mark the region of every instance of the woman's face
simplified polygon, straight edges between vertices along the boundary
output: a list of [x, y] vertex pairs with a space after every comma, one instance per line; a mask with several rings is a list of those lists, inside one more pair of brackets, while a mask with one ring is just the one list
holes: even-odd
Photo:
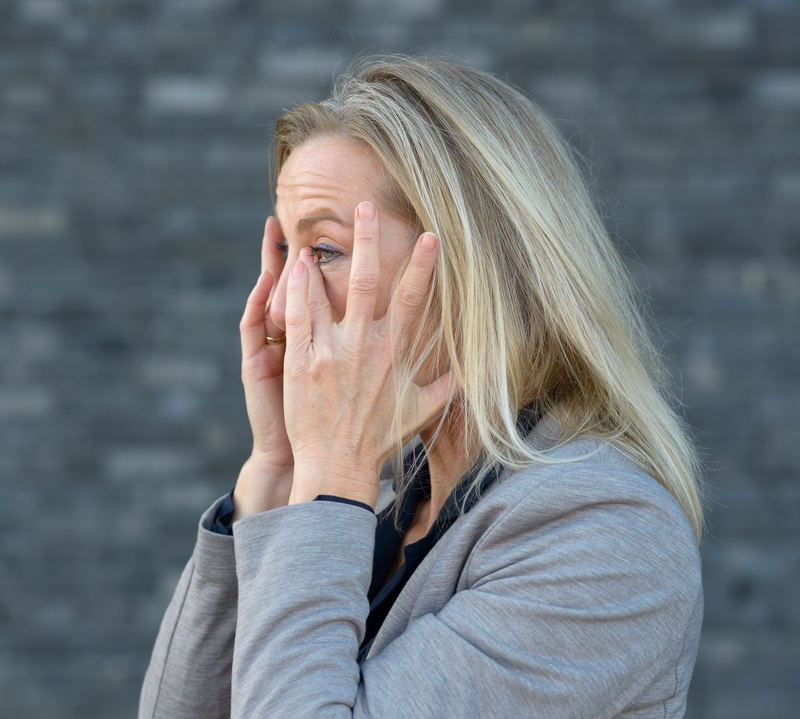
[[414, 228], [405, 221], [390, 215], [384, 209], [386, 174], [377, 156], [371, 148], [353, 140], [338, 138], [315, 138], [301, 145], [293, 151], [281, 170], [277, 185], [276, 217], [284, 235], [287, 260], [273, 297], [270, 311], [273, 322], [285, 331], [286, 286], [289, 272], [303, 247], [310, 248], [323, 276], [334, 319], [337, 323], [344, 318], [354, 238], [353, 213], [361, 201], [369, 200], [377, 207], [380, 225], [380, 286], [375, 318], [385, 315], [391, 297], [392, 283], [400, 266], [410, 255], [416, 239]]

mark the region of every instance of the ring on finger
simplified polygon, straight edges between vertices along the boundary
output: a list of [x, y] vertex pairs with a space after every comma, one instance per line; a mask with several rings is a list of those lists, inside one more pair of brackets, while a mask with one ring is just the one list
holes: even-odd
[[275, 337], [265, 336], [265, 344], [270, 345], [275, 345], [282, 344], [286, 340], [286, 335], [285, 333], [279, 337]]

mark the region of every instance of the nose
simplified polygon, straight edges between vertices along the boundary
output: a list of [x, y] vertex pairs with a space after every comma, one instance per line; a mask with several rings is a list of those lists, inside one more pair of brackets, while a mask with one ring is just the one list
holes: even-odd
[[278, 280], [278, 283], [274, 290], [269, 310], [270, 318], [273, 324], [277, 326], [281, 333], [285, 332], [286, 327], [285, 322], [286, 298], [286, 292], [288, 279], [289, 269], [292, 264], [288, 259]]

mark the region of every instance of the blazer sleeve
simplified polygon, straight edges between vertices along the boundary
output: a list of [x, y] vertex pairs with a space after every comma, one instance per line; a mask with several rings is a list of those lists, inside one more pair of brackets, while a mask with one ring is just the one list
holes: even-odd
[[213, 532], [213, 525], [217, 510], [224, 498], [220, 498], [201, 518], [195, 550], [184, 570], [161, 624], [141, 692], [138, 717], [142, 719], [221, 719], [230, 717], [231, 699], [231, 667], [236, 626], [237, 590], [233, 537]]
[[[684, 644], [701, 597], [698, 552], [682, 512], [665, 501], [653, 506], [633, 495], [595, 496], [579, 481], [574, 489], [556, 480], [510, 506], [479, 539], [463, 569], [459, 588], [439, 612], [414, 617], [401, 635], [359, 668], [356, 658], [367, 618], [375, 519], [357, 508], [318, 502], [291, 506], [245, 519], [237, 524], [235, 538], [239, 593], [239, 627], [233, 661], [232, 714], [233, 719], [277, 717], [340, 719], [397, 719], [408, 717], [531, 717], [560, 719], [616, 716], [687, 649]], [[666, 706], [657, 708], [658, 716], [666, 716]]]

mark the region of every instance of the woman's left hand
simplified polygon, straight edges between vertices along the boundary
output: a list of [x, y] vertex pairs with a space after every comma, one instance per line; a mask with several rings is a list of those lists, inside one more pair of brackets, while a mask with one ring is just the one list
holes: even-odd
[[380, 241], [378, 214], [372, 203], [363, 202], [356, 208], [353, 252], [345, 316], [340, 323], [334, 323], [321, 272], [306, 249], [292, 268], [287, 288], [286, 313], [286, 351], [284, 363], [284, 394], [286, 427], [295, 460], [294, 481], [289, 504], [313, 500], [319, 494], [335, 495], [376, 506], [379, 472], [384, 462], [393, 454], [399, 440], [408, 440], [440, 414], [453, 391], [453, 378], [449, 371], [427, 386], [412, 388], [416, 398], [403, 422], [402, 438], [394, 434], [395, 385], [392, 361], [428, 292], [439, 246], [438, 239], [429, 232], [420, 236], [385, 317], [374, 319], [380, 284]]

